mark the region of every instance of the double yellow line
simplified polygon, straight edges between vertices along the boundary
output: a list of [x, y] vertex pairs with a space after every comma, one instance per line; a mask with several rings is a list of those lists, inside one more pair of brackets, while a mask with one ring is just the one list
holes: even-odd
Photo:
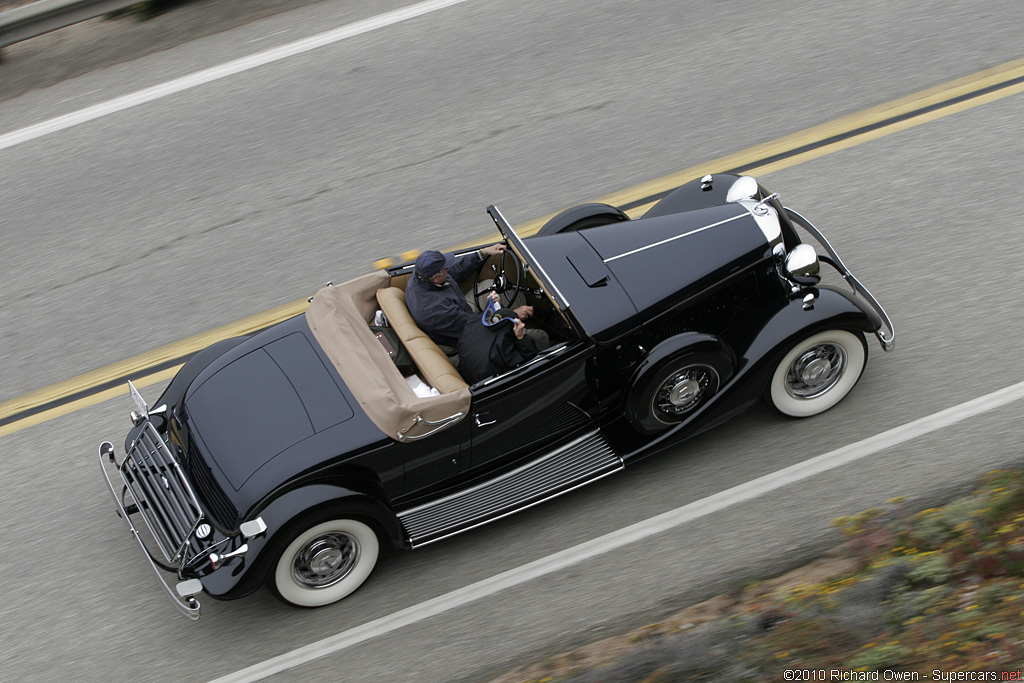
[[[624, 208], [632, 216], [640, 215], [666, 193], [692, 179], [708, 173], [734, 172], [761, 176], [914, 127], [1024, 91], [1024, 59], [1018, 59], [911, 95], [661, 177], [596, 200]], [[301, 299], [179, 341], [10, 400], [0, 403], [0, 437], [126, 393], [126, 379], [130, 378], [140, 388], [166, 380], [174, 375], [187, 357], [219, 340], [260, 330], [303, 312], [307, 305], [306, 299]], [[534, 234], [554, 213], [517, 226], [522, 235]], [[373, 266], [382, 268], [415, 258], [418, 252], [407, 252], [396, 258], [377, 261]], [[455, 246], [456, 249], [495, 240], [499, 235], [493, 233]]]

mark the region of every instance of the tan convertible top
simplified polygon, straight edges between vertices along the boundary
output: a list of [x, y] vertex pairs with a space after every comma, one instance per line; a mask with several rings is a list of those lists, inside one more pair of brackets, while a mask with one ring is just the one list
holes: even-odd
[[471, 396], [469, 388], [462, 386], [441, 395], [418, 398], [369, 327], [378, 306], [377, 291], [390, 285], [390, 277], [386, 271], [378, 271], [339, 285], [324, 288], [317, 292], [306, 312], [307, 321], [316, 339], [364, 411], [379, 429], [393, 439], [403, 441], [420, 438], [459, 421], [468, 413]]

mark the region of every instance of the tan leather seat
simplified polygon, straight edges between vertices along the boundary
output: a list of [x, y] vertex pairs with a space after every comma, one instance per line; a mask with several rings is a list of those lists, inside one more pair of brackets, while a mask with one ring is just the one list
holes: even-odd
[[414, 322], [405, 304], [405, 291], [396, 287], [386, 287], [378, 290], [376, 294], [378, 303], [385, 315], [390, 326], [395, 330], [426, 382], [443, 394], [467, 388], [467, 384], [452, 365], [444, 353]]

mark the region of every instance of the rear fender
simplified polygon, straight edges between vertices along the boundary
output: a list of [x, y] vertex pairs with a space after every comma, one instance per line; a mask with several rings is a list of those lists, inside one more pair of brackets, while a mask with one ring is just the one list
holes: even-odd
[[304, 518], [324, 507], [335, 507], [354, 518], [367, 522], [396, 547], [407, 547], [406, 542], [397, 518], [382, 502], [368, 495], [339, 485], [319, 483], [294, 489], [277, 498], [258, 513], [267, 526], [266, 533], [257, 538], [247, 540], [248, 549], [245, 556], [201, 578], [204, 588], [210, 595], [222, 599], [232, 599], [244, 596], [258, 589], [265, 581], [271, 570], [274, 558], [291, 537]]

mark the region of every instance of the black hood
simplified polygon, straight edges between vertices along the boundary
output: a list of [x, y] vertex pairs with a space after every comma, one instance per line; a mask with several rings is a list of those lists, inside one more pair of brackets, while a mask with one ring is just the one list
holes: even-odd
[[533, 237], [528, 242], [531, 254], [557, 286], [567, 305], [567, 312], [577, 321], [584, 332], [598, 343], [609, 343], [654, 318], [679, 302], [697, 295], [709, 287], [771, 256], [771, 244], [748, 209], [739, 204], [733, 203], [685, 212], [613, 223], [576, 232]]
[[733, 203], [662, 216], [633, 220], [628, 223], [587, 230], [582, 233], [623, 288], [640, 314], [640, 322], [644, 323], [680, 301], [687, 299], [760, 261], [771, 257], [771, 245], [749, 210], [740, 204]]

